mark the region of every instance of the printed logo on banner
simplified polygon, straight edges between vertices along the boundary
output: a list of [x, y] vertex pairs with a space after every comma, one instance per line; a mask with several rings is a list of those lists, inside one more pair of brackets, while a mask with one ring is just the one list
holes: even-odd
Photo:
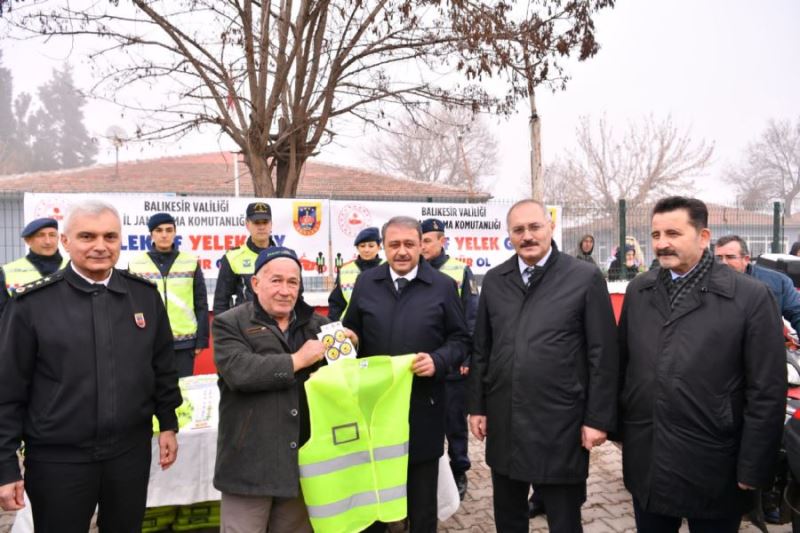
[[353, 204], [348, 204], [341, 209], [338, 218], [338, 224], [341, 231], [346, 235], [350, 237], [355, 237], [361, 229], [370, 225], [372, 218], [369, 209], [361, 205]]
[[39, 201], [34, 209], [34, 218], [53, 218], [59, 221], [63, 221], [65, 214], [65, 210], [62, 203], [59, 203], [51, 201]]
[[321, 225], [321, 219], [322, 209], [321, 202], [293, 202], [293, 221], [295, 230], [302, 235], [307, 236], [315, 234], [319, 229]]

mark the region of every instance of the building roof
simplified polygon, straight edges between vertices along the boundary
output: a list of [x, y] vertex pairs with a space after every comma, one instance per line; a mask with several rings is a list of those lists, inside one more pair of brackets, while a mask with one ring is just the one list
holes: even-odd
[[[233, 154], [226, 152], [210, 153], [120, 162], [118, 174], [113, 163], [80, 168], [0, 176], [0, 191], [93, 193], [100, 192], [171, 193], [198, 195], [229, 196], [235, 193]], [[366, 199], [386, 199], [406, 201], [487, 201], [491, 196], [483, 192], [471, 192], [459, 188], [407, 180], [361, 169], [312, 161], [305, 164], [297, 193], [297, 197], [316, 198]], [[240, 160], [240, 195], [253, 197], [253, 188], [248, 168]]]

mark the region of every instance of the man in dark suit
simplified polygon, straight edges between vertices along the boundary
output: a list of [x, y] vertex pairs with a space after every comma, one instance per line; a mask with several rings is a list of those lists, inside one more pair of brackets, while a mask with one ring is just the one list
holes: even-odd
[[558, 533], [582, 531], [580, 506], [585, 499], [590, 449], [605, 442], [607, 433], [615, 428], [618, 364], [615, 321], [606, 284], [598, 268], [559, 251], [552, 239], [554, 224], [542, 203], [527, 199], [512, 206], [507, 215], [509, 238], [517, 254], [488, 272], [484, 280], [475, 328], [470, 381], [470, 430], [479, 439], [487, 438], [486, 460], [492, 471], [495, 523], [499, 533], [528, 532], [528, 491], [531, 484], [545, 503], [549, 530]]
[[[384, 226], [382, 232], [387, 263], [362, 273], [357, 280], [343, 324], [355, 332], [360, 340], [359, 356], [418, 354], [411, 369], [415, 374], [412, 390], [409, 418], [410, 428], [410, 441], [407, 489], [409, 525], [411, 533], [436, 531], [437, 518], [437, 495], [438, 461], [442, 454], [445, 429], [444, 379], [450, 369], [459, 365], [469, 350], [469, 334], [454, 281], [421, 259], [421, 231], [418, 221], [409, 217], [400, 216], [390, 219]], [[376, 524], [367, 531], [381, 531], [384, 525]]]

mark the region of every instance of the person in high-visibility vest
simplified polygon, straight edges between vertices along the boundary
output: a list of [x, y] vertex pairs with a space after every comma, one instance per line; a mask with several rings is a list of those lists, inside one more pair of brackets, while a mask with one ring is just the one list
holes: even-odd
[[[459, 366], [469, 352], [470, 337], [455, 282], [435, 269], [421, 258], [421, 229], [417, 220], [406, 215], [391, 218], [384, 226], [382, 234], [387, 263], [360, 274], [342, 324], [354, 332], [360, 340], [358, 356], [415, 354], [412, 370], [414, 374], [409, 415], [410, 433], [409, 463], [407, 480], [408, 516], [411, 533], [436, 531], [438, 499], [437, 493], [438, 463], [444, 451], [445, 430], [444, 379], [451, 368]], [[385, 526], [374, 524], [368, 531], [383, 531]]]
[[342, 265], [338, 270], [335, 286], [328, 299], [328, 316], [333, 322], [342, 319], [348, 306], [356, 280], [362, 272], [380, 265], [382, 261], [379, 254], [381, 247], [381, 240], [378, 228], [374, 227], [368, 227], [361, 230], [355, 238], [354, 245], [357, 249], [358, 255], [356, 259]]
[[38, 280], [63, 268], [68, 263], [68, 259], [61, 257], [58, 246], [59, 241], [58, 222], [55, 218], [38, 218], [27, 224], [21, 233], [21, 237], [29, 248], [29, 252], [24, 256], [4, 265], [0, 271], [0, 281], [5, 289], [0, 292], [0, 315], [16, 289], [24, 285]]
[[213, 312], [215, 316], [234, 307], [252, 299], [252, 292], [250, 281], [254, 271], [254, 266], [259, 253], [271, 246], [277, 246], [272, 237], [272, 218], [271, 207], [266, 202], [253, 202], [246, 207], [246, 228], [250, 235], [245, 244], [227, 251], [220, 261], [219, 270], [215, 291], [213, 306]]
[[129, 271], [140, 275], [155, 283], [164, 302], [172, 329], [178, 377], [189, 376], [193, 374], [195, 356], [208, 346], [208, 309], [207, 294], [204, 277], [196, 256], [179, 250], [176, 244], [176, 222], [173, 216], [168, 213], [156, 213], [149, 218], [148, 227], [151, 236], [152, 250], [137, 255], [130, 260], [128, 267]]
[[[467, 479], [466, 472], [472, 466], [468, 456], [468, 433], [466, 400], [467, 376], [469, 372], [469, 355], [458, 367], [451, 369], [447, 374], [445, 387], [446, 399], [446, 434], [450, 464], [456, 483], [462, 501], [467, 489]], [[447, 240], [445, 236], [445, 224], [442, 220], [430, 218], [421, 223], [422, 235], [421, 252], [426, 261], [442, 273], [452, 278], [458, 284], [458, 290], [470, 334], [473, 333], [478, 304], [478, 290], [472, 271], [466, 263], [450, 257], [445, 251]]]

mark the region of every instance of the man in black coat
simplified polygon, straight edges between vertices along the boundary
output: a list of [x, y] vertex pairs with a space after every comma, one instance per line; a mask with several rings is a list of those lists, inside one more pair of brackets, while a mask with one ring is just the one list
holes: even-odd
[[632, 493], [637, 526], [640, 531], [677, 532], [685, 516], [692, 531], [738, 532], [741, 516], [753, 504], [752, 489], [771, 484], [784, 421], [786, 385], [785, 352], [782, 341], [782, 326], [773, 296], [766, 285], [715, 262], [707, 248], [711, 237], [705, 203], [693, 198], [671, 197], [660, 200], [653, 209], [651, 238], [660, 267], [641, 275], [628, 284], [619, 327], [621, 373], [620, 418], [625, 486]]
[[[412, 387], [409, 419], [410, 429], [409, 466], [407, 484], [408, 514], [411, 533], [436, 531], [438, 462], [442, 454], [445, 430], [444, 379], [448, 372], [462, 362], [469, 349], [469, 335], [455, 282], [420, 259], [421, 249], [421, 231], [418, 221], [412, 218], [400, 216], [391, 219], [384, 225], [382, 233], [387, 263], [362, 273], [356, 282], [351, 301], [343, 321], [344, 326], [354, 331], [360, 340], [358, 356], [418, 354], [411, 368], [415, 375]], [[384, 526], [377, 524], [368, 530], [381, 531]]]
[[[152, 416], [156, 416], [160, 426], [159, 442], [161, 468], [167, 468], [175, 461], [177, 452], [176, 433], [178, 426], [175, 410], [182, 402], [174, 365], [173, 338], [165, 308], [154, 285], [147, 280], [114, 268], [121, 249], [120, 219], [114, 207], [102, 202], [88, 201], [73, 207], [67, 217], [61, 243], [72, 259], [67, 268], [17, 290], [0, 323], [0, 508], [13, 511], [24, 506], [23, 490], [28, 491], [36, 533], [85, 533], [98, 502], [100, 531], [141, 532], [151, 461]], [[22, 481], [16, 453], [23, 439], [25, 443], [25, 475]]]
[[483, 283], [475, 329], [470, 382], [470, 429], [478, 439], [487, 439], [486, 460], [492, 471], [495, 522], [498, 532], [528, 532], [528, 490], [531, 483], [546, 505], [550, 532], [581, 532], [581, 506], [585, 499], [590, 449], [605, 442], [607, 432], [615, 429], [618, 365], [615, 322], [608, 292], [599, 268], [559, 251], [552, 239], [554, 224], [541, 202], [525, 199], [511, 207], [507, 216], [509, 238], [517, 253], [507, 261], [487, 273]]

